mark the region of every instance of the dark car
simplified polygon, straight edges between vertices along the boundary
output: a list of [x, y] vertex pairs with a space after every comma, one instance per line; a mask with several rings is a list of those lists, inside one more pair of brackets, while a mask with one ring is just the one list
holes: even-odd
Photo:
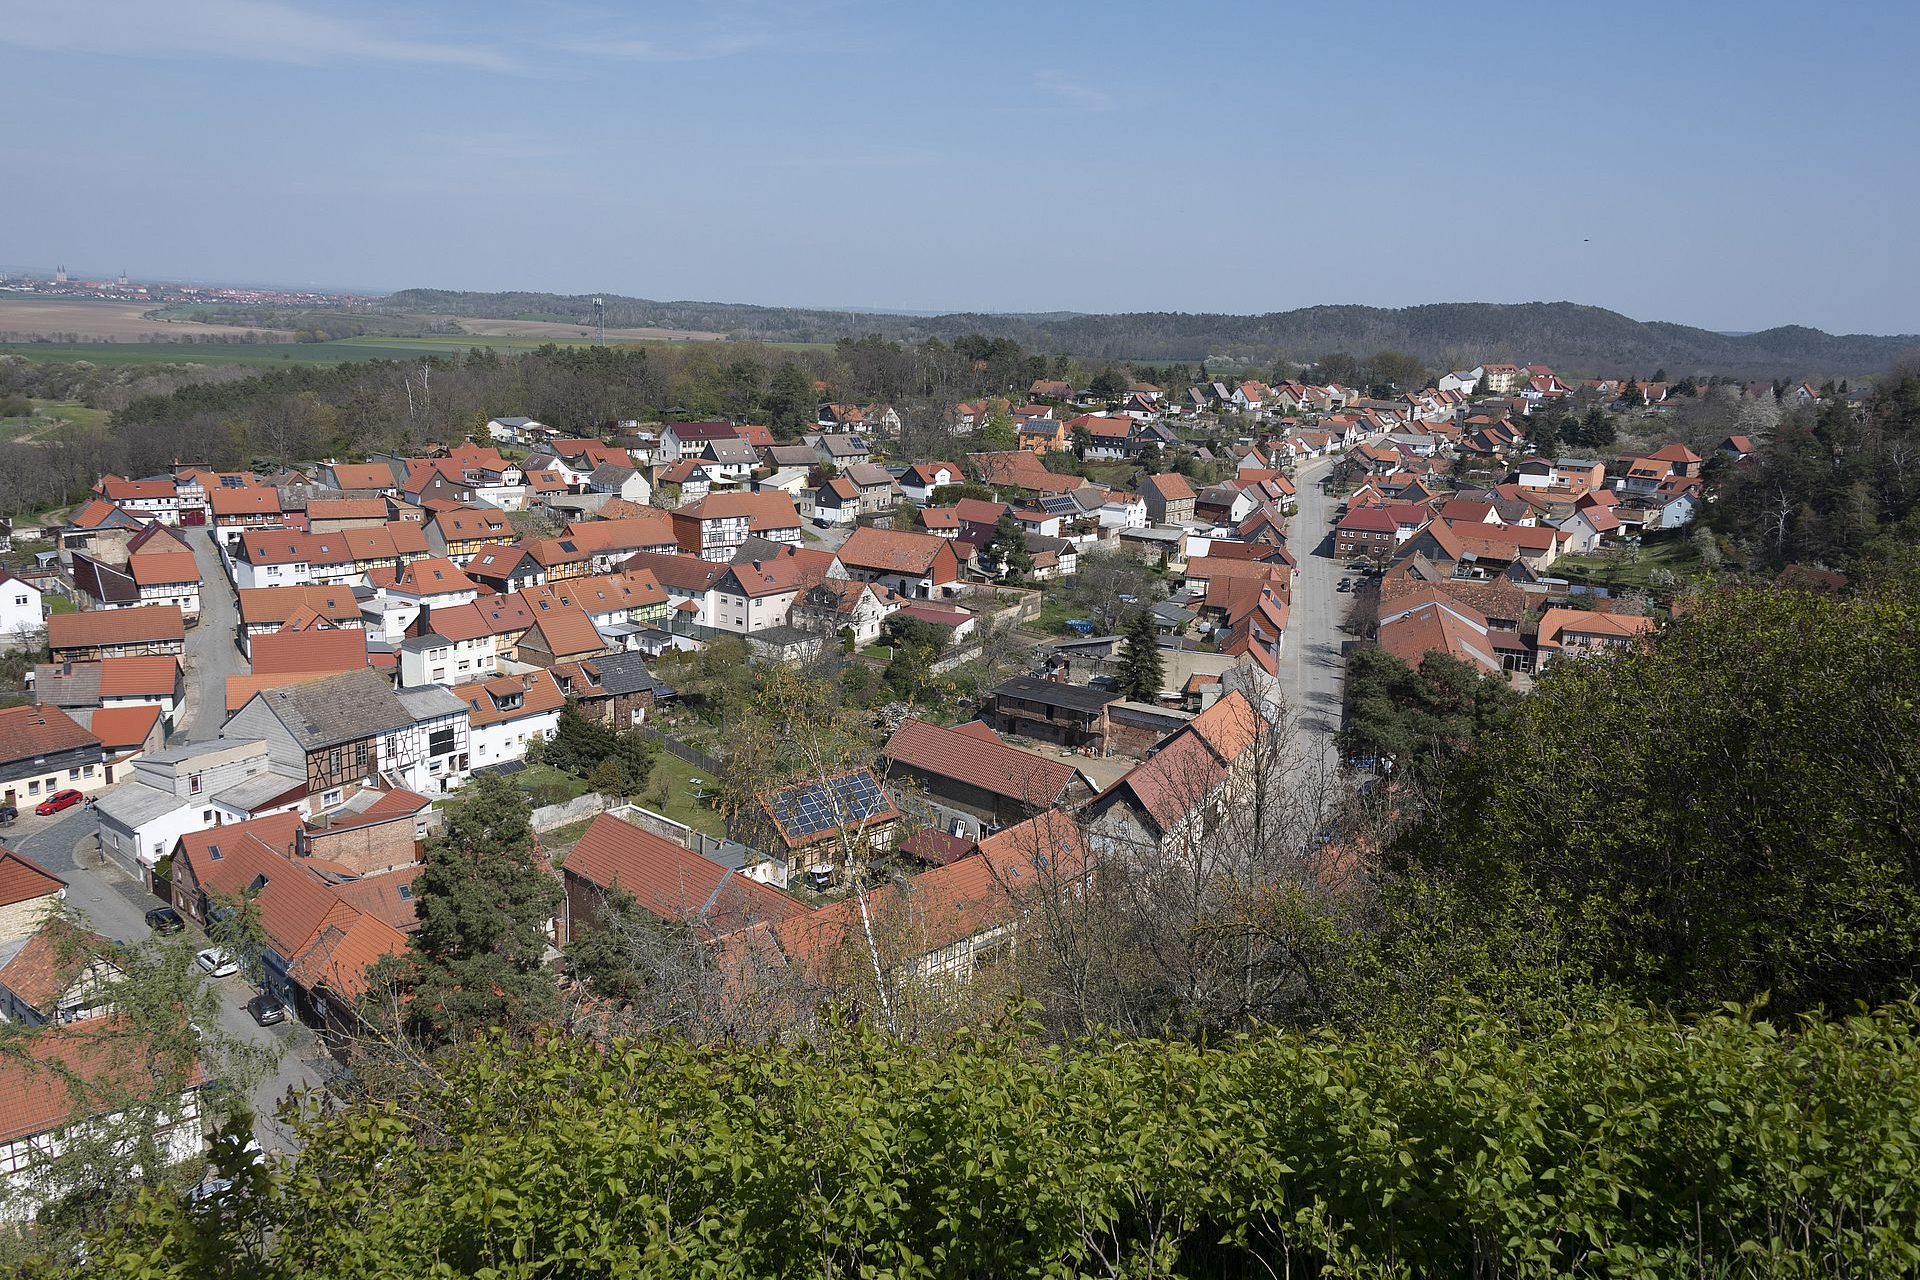
[[51, 815], [81, 803], [84, 798], [80, 791], [72, 789], [64, 789], [54, 793], [36, 807], [35, 813], [42, 816]]
[[16, 806], [8, 804], [9, 805], [0, 805], [0, 827], [12, 826], [18, 817], [18, 810]]
[[164, 934], [175, 934], [184, 930], [185, 923], [178, 911], [171, 907], [157, 907], [147, 911], [144, 917], [146, 925], [156, 932]]
[[262, 993], [248, 1002], [248, 1010], [258, 1025], [263, 1027], [277, 1024], [286, 1020], [290, 1011], [279, 999], [268, 993]]

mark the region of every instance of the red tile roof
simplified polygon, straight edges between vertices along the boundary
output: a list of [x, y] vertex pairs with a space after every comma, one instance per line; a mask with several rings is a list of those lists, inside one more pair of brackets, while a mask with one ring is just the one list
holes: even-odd
[[58, 707], [47, 705], [0, 708], [0, 760], [9, 761], [28, 759], [88, 746], [99, 746], [98, 739]]
[[667, 920], [693, 924], [706, 935], [717, 936], [762, 923], [778, 924], [807, 914], [804, 905], [778, 891], [609, 814], [598, 815], [563, 864], [565, 873], [603, 889], [617, 887], [632, 895], [642, 908]]
[[142, 1098], [151, 1097], [156, 1067], [165, 1068], [162, 1074], [179, 1079], [185, 1088], [197, 1087], [205, 1078], [197, 1061], [163, 1062], [155, 1045], [141, 1042], [131, 1021], [117, 1016], [88, 1018], [45, 1028], [22, 1041], [19, 1053], [0, 1058], [0, 1143], [52, 1132], [114, 1105], [105, 1098], [129, 1092]]
[[48, 618], [49, 645], [53, 649], [60, 649], [184, 640], [185, 628], [182, 613], [176, 605], [150, 605], [126, 609], [55, 614]]
[[259, 675], [295, 673], [342, 672], [365, 666], [367, 661], [366, 632], [358, 627], [277, 632], [258, 635], [251, 640], [250, 650], [253, 673]]
[[1078, 773], [1072, 766], [969, 733], [947, 729], [910, 716], [905, 719], [883, 748], [884, 759], [1038, 808], [1057, 804]]
[[161, 709], [156, 703], [98, 708], [94, 711], [88, 728], [108, 750], [118, 752], [133, 750], [144, 745], [158, 720]]
[[101, 660], [99, 692], [104, 696], [172, 695], [179, 684], [180, 666], [176, 658], [169, 655], [154, 656], [108, 657]]
[[4, 846], [0, 846], [0, 907], [8, 907], [59, 893], [66, 888], [66, 882], [24, 855]]

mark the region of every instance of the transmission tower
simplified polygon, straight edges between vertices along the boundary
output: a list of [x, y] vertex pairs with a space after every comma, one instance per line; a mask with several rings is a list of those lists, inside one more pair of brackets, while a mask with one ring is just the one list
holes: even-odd
[[592, 300], [595, 319], [596, 337], [596, 345], [605, 346], [604, 306], [604, 298], [596, 295]]

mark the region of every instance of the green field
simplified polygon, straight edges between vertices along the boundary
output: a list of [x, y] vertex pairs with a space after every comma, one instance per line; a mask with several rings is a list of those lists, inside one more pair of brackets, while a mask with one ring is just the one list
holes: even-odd
[[1702, 571], [1699, 553], [1689, 538], [1683, 535], [1678, 537], [1650, 537], [1637, 547], [1621, 546], [1590, 555], [1559, 557], [1546, 572], [1579, 584], [1607, 587], [1613, 590], [1651, 588], [1651, 574], [1662, 569], [1684, 579]]
[[31, 415], [0, 418], [0, 440], [16, 440], [60, 438], [75, 434], [103, 430], [111, 417], [108, 411], [82, 405], [75, 402], [33, 398]]
[[[327, 365], [372, 359], [415, 360], [430, 356], [457, 357], [474, 348], [508, 353], [532, 351], [543, 345], [584, 346], [591, 342], [515, 336], [450, 335], [422, 337], [366, 336], [319, 343], [236, 343], [232, 344], [126, 343], [73, 344], [42, 342], [0, 344], [0, 355], [15, 354], [34, 360], [69, 363], [83, 361], [106, 366], [171, 363], [260, 366]], [[672, 345], [661, 341], [611, 342], [607, 345], [647, 346]]]

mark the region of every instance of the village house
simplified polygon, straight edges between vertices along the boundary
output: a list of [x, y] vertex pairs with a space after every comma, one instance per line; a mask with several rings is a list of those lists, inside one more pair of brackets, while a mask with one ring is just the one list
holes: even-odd
[[132, 1040], [138, 1029], [109, 1011], [55, 1025], [24, 1040], [18, 1053], [0, 1058], [0, 1149], [1, 1217], [16, 1224], [34, 1220], [45, 1205], [65, 1197], [73, 1187], [61, 1174], [59, 1161], [105, 1134], [97, 1124], [115, 1105], [105, 1099], [132, 1096], [149, 1108], [157, 1157], [170, 1168], [200, 1157], [205, 1141], [198, 1091], [210, 1082], [196, 1063], [180, 1062], [167, 1085], [168, 1095], [159, 1095], [161, 1073], [153, 1069], [168, 1059], [156, 1054], [145, 1061]]
[[108, 785], [107, 757], [99, 739], [60, 708], [49, 705], [0, 708], [0, 792], [6, 805], [26, 810], [58, 792], [69, 789], [89, 793]]
[[[318, 818], [310, 829], [295, 815], [281, 815], [183, 836], [172, 854], [174, 906], [196, 920], [205, 920], [216, 900], [246, 892], [257, 908], [265, 947], [261, 957], [264, 989], [306, 1020], [338, 1033], [358, 1027], [357, 1005], [369, 991], [369, 972], [383, 959], [404, 954], [418, 917], [412, 893], [418, 874], [417, 815], [427, 802], [422, 795], [394, 791], [374, 794], [364, 809], [347, 808]], [[360, 868], [371, 861], [397, 864], [377, 870]]]
[[690, 927], [705, 940], [803, 916], [807, 909], [802, 903], [761, 882], [607, 812], [595, 818], [564, 863], [561, 875], [565, 892], [560, 938], [563, 946], [601, 924], [606, 896], [617, 890], [630, 896], [641, 909], [674, 925]]
[[238, 595], [242, 649], [251, 657], [253, 637], [280, 631], [291, 623], [300, 630], [316, 619], [333, 628], [360, 629], [364, 624], [359, 602], [351, 589], [339, 586], [282, 586], [239, 590]]
[[902, 495], [915, 504], [923, 507], [931, 503], [935, 491], [942, 487], [964, 483], [964, 474], [958, 466], [948, 462], [934, 461], [910, 465], [899, 477], [898, 484]]
[[801, 869], [843, 871], [849, 858], [862, 866], [870, 855], [892, 848], [902, 815], [870, 769], [860, 768], [828, 777], [801, 781], [770, 791], [759, 798], [761, 825], [771, 838], [768, 846], [785, 865], [789, 876]]
[[808, 587], [793, 601], [788, 624], [804, 631], [837, 636], [850, 634], [856, 646], [871, 644], [880, 637], [886, 619], [899, 610], [905, 602], [893, 589], [878, 583], [841, 578], [826, 578]]
[[365, 669], [256, 694], [220, 731], [223, 738], [265, 741], [275, 767], [305, 777], [309, 791], [319, 797], [323, 808], [340, 803], [349, 787], [382, 783], [429, 795], [457, 789], [469, 772], [467, 706], [438, 685], [396, 692], [384, 676]]
[[451, 692], [468, 706], [471, 767], [477, 769], [524, 759], [528, 742], [547, 740], [553, 735], [566, 700], [550, 671], [538, 670], [521, 674], [499, 676], [480, 681], [455, 685]]
[[910, 599], [932, 599], [942, 587], [958, 582], [961, 570], [951, 540], [908, 531], [865, 528], [856, 530], [841, 547], [837, 555], [849, 578], [879, 583]]
[[538, 667], [549, 667], [595, 657], [608, 652], [611, 647], [595, 626], [592, 619], [583, 610], [569, 607], [535, 611], [532, 624], [518, 640], [515, 653], [519, 662]]
[[126, 784], [103, 795], [96, 806], [101, 848], [132, 876], [150, 884], [154, 867], [185, 834], [273, 813], [299, 810], [308, 795], [305, 777], [274, 767], [266, 743], [246, 740], [222, 740], [181, 745], [143, 755], [125, 771]]
[[1150, 524], [1161, 525], [1188, 523], [1193, 520], [1196, 494], [1185, 477], [1177, 473], [1165, 473], [1147, 477], [1139, 486], [1139, 493], [1145, 503]]
[[994, 828], [1009, 826], [1048, 809], [1070, 805], [1090, 796], [1090, 789], [1071, 765], [1009, 746], [984, 722], [976, 721], [950, 730], [909, 715], [881, 749], [886, 779], [907, 809], [923, 803], [932, 808], [935, 825], [975, 840]]
[[642, 654], [629, 652], [608, 654], [577, 662], [558, 664], [548, 670], [563, 697], [572, 702], [582, 716], [623, 729], [642, 726], [655, 702], [674, 696], [672, 690], [656, 681]]
[[35, 584], [4, 569], [0, 569], [0, 644], [11, 642], [17, 644], [37, 635], [46, 624], [42, 589]]
[[1628, 647], [1650, 634], [1655, 628], [1655, 620], [1651, 616], [1619, 614], [1558, 607], [1547, 609], [1541, 618], [1536, 644], [1539, 664], [1544, 667], [1548, 661]]
[[182, 612], [174, 605], [149, 605], [102, 612], [55, 614], [47, 619], [48, 641], [53, 662], [94, 660], [99, 658], [159, 654], [178, 656], [184, 652], [185, 630]]
[[1107, 728], [1105, 708], [1121, 697], [1118, 693], [1031, 676], [1012, 678], [991, 692], [991, 709], [984, 718], [997, 732], [1025, 737], [1097, 755], [1103, 754]]
[[1233, 689], [1161, 742], [1148, 757], [1094, 799], [1084, 812], [1090, 845], [1099, 855], [1146, 860], [1177, 852], [1190, 857], [1212, 840], [1228, 814], [1253, 800], [1274, 764], [1263, 749], [1274, 728], [1242, 691]]
[[670, 513], [679, 548], [707, 560], [722, 561], [730, 559], [734, 551], [749, 535], [783, 543], [800, 543], [802, 526], [798, 511], [787, 495], [777, 492], [716, 493]]
[[457, 507], [433, 513], [424, 526], [426, 545], [432, 554], [449, 560], [456, 565], [463, 565], [487, 545], [512, 541], [516, 534], [501, 510], [481, 507]]

